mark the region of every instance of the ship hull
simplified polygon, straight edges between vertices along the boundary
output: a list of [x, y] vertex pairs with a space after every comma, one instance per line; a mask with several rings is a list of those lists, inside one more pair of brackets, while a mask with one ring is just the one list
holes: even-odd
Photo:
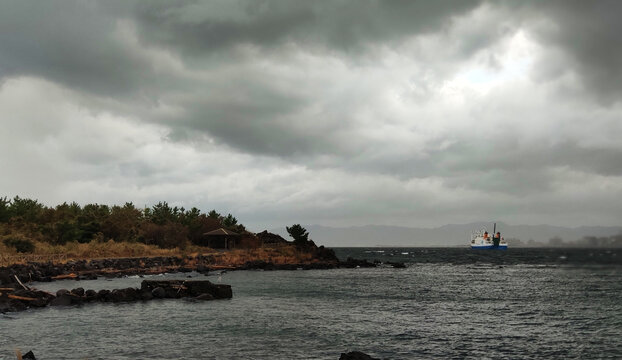
[[487, 245], [471, 245], [471, 249], [478, 250], [507, 250], [508, 247], [507, 244], [501, 244], [495, 247], [494, 245], [490, 245], [486, 244]]

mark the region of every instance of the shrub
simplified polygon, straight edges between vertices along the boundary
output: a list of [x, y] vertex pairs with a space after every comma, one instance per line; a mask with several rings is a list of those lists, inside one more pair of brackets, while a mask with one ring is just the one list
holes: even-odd
[[35, 250], [35, 246], [33, 242], [27, 239], [13, 238], [8, 238], [3, 241], [6, 246], [15, 248], [17, 252], [22, 253], [31, 253]]

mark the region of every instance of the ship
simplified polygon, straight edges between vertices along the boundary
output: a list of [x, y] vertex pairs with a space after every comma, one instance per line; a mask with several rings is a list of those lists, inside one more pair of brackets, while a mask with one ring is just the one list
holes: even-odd
[[489, 234], [485, 226], [479, 230], [473, 231], [471, 235], [470, 245], [472, 249], [480, 249], [503, 250], [507, 250], [508, 246], [507, 242], [496, 231], [496, 224], [495, 222], [492, 234]]

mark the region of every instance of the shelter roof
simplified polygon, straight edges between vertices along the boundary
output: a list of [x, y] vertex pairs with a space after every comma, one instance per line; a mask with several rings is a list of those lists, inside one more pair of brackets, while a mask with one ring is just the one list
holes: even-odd
[[225, 235], [232, 236], [236, 236], [240, 235], [236, 233], [229, 230], [227, 230], [223, 228], [220, 228], [215, 230], [202, 234], [208, 236], [220, 236]]

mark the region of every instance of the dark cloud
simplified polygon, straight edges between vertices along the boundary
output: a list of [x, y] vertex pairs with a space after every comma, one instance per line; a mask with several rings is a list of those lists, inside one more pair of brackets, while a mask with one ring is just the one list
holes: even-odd
[[239, 44], [250, 44], [271, 49], [286, 43], [293, 43], [306, 47], [342, 51], [359, 50], [378, 43], [392, 42], [406, 37], [439, 30], [448, 25], [452, 18], [475, 8], [480, 1], [381, 1], [373, 0], [351, 1], [267, 1], [230, 1], [169, 3], [171, 2], [142, 3], [137, 7], [136, 16], [141, 24], [143, 38], [180, 49], [189, 54], [211, 53]]
[[[28, 174], [29, 181], [5, 177], [0, 184], [7, 189], [23, 189], [22, 183], [64, 202], [62, 195], [76, 193], [91, 201], [112, 198], [121, 200], [136, 193], [138, 202], [167, 199], [201, 206], [198, 201], [267, 221], [280, 218], [295, 221], [295, 216], [324, 221], [341, 217], [352, 223], [406, 221], [417, 216], [429, 223], [446, 216], [456, 223], [485, 196], [497, 212], [528, 219], [582, 202], [585, 193], [595, 196], [585, 208], [620, 212], [611, 195], [622, 195], [622, 148], [619, 144], [622, 83], [621, 2], [612, 1], [495, 2], [491, 1], [219, 1], [117, 1], [3, 2], [0, 7], [0, 153], [20, 152], [20, 163], [4, 155], [0, 162], [10, 173]], [[467, 216], [485, 216], [486, 208]], [[28, 168], [41, 168], [42, 176]], [[564, 221], [561, 213], [550, 218]]]
[[558, 77], [570, 71], [581, 79], [587, 88], [586, 95], [591, 97], [602, 103], [609, 104], [619, 101], [622, 94], [622, 48], [622, 23], [618, 15], [622, 12], [622, 2], [613, 0], [585, 1], [576, 0], [572, 1], [559, 1], [537, 2], [530, 4], [532, 8], [530, 14], [538, 20], [531, 29], [545, 47], [553, 51], [560, 51], [564, 55], [563, 59], [543, 57], [540, 64], [544, 71], [534, 70], [542, 77], [548, 80]]

